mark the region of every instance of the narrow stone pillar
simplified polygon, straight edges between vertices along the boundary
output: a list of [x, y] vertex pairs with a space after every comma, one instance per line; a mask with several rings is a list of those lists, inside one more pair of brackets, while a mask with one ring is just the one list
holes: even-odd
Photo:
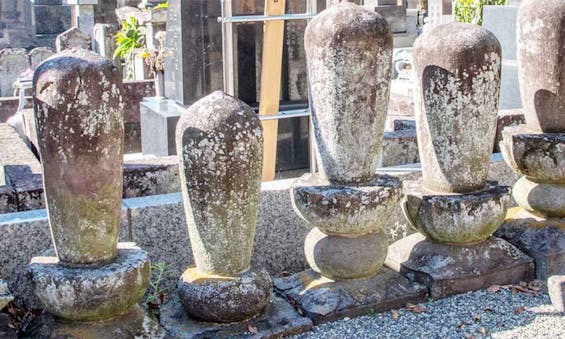
[[183, 112], [177, 126], [176, 142], [179, 159], [183, 197], [190, 238], [196, 266], [185, 271], [178, 284], [178, 292], [182, 303], [189, 314], [199, 319], [212, 322], [232, 322], [245, 320], [262, 312], [269, 302], [272, 290], [272, 282], [269, 275], [263, 268], [251, 268], [251, 257], [255, 233], [261, 174], [263, 136], [259, 119], [252, 109], [244, 103], [222, 92], [215, 92], [198, 101]]
[[513, 197], [520, 207], [511, 210], [505, 223], [497, 235], [506, 239], [533, 257], [536, 262], [536, 274], [538, 279], [549, 279], [548, 287], [552, 300], [557, 308], [563, 310], [563, 300], [565, 265], [565, 92], [565, 64], [563, 57], [565, 50], [565, 2], [557, 0], [523, 0], [518, 10], [517, 29], [517, 39], [520, 87], [526, 124], [505, 128], [500, 146], [504, 159], [513, 170], [523, 176], [514, 184]]
[[[347, 1], [343, 1], [318, 14], [309, 24], [305, 33], [305, 45], [312, 99], [312, 117], [318, 152], [318, 165], [321, 173], [307, 174], [295, 182], [291, 192], [295, 211], [313, 228], [305, 239], [305, 255], [312, 269], [274, 282], [278, 290], [288, 295], [315, 322], [326, 321], [341, 316], [355, 316], [369, 309], [384, 310], [396, 303], [417, 302], [424, 291], [409, 287], [408, 280], [383, 266], [388, 250], [387, 236], [381, 228], [402, 196], [400, 179], [375, 173], [380, 158], [389, 96], [392, 67], [392, 33], [385, 19], [379, 14]], [[333, 302], [331, 311], [319, 306]]]
[[406, 218], [420, 232], [396, 242], [391, 246], [387, 266], [413, 276], [417, 281], [426, 284], [435, 298], [487, 287], [493, 284], [506, 284], [530, 279], [533, 274], [531, 260], [510, 244], [491, 236], [503, 223], [510, 198], [510, 188], [486, 180], [496, 132], [501, 68], [501, 47], [494, 35], [480, 26], [461, 23], [451, 23], [436, 27], [420, 36], [414, 46], [414, 62], [417, 80], [415, 102], [417, 133], [423, 179], [416, 182], [405, 182], [405, 199], [402, 203]]
[[85, 49], [71, 49], [63, 52], [43, 62], [36, 70], [34, 76], [34, 105], [40, 155], [42, 162], [45, 195], [50, 227], [57, 256], [34, 257], [30, 266], [35, 292], [48, 312], [64, 319], [86, 321], [112, 319], [129, 312], [140, 299], [148, 286], [150, 274], [150, 263], [146, 253], [130, 244], [118, 244], [121, 210], [123, 171], [123, 106], [121, 77], [111, 61]]
[[95, 23], [95, 19], [94, 6], [98, 4], [98, 0], [63, 0], [63, 4], [68, 5], [73, 5], [72, 12], [72, 25], [79, 28], [83, 32], [88, 35], [92, 35], [93, 29]]

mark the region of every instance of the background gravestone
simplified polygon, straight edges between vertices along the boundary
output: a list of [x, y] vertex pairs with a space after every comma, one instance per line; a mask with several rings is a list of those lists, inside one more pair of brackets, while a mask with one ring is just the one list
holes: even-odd
[[13, 83], [18, 79], [21, 74], [29, 68], [29, 59], [27, 53], [24, 49], [4, 49], [0, 51], [0, 97], [10, 97], [14, 95], [14, 90]]

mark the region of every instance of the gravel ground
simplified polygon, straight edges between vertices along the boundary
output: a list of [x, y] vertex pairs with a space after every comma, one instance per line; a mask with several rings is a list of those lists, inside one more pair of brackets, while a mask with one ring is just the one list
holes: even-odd
[[352, 319], [346, 318], [342, 320], [317, 326], [310, 332], [294, 337], [299, 339], [312, 338], [472, 338], [565, 338], [565, 315], [558, 313], [552, 306], [547, 294], [541, 293], [536, 296], [525, 293], [512, 294], [510, 290], [502, 289], [496, 292], [476, 291], [422, 304], [426, 312], [416, 313], [403, 309], [397, 311], [369, 315]]

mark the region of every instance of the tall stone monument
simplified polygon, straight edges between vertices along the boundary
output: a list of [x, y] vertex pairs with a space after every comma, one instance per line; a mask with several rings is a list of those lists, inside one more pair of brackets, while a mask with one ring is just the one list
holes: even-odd
[[295, 210], [312, 228], [305, 241], [305, 254], [311, 269], [288, 277], [275, 280], [275, 285], [279, 292], [284, 293], [316, 323], [327, 321], [348, 315], [353, 316], [363, 314], [370, 310], [381, 311], [395, 307], [401, 307], [409, 300], [416, 301], [425, 299], [425, 291], [420, 287], [410, 287], [407, 279], [383, 266], [388, 247], [387, 237], [381, 228], [401, 196], [401, 182], [396, 178], [377, 174], [376, 169], [380, 154], [389, 95], [392, 66], [392, 34], [384, 16], [347, 1], [342, 2], [322, 12], [311, 21], [306, 29], [305, 42], [312, 99], [313, 121], [317, 144], [319, 173], [305, 175], [295, 183], [291, 193]]
[[[123, 105], [121, 76], [111, 61], [84, 49], [71, 49], [45, 61], [36, 70], [34, 76], [34, 100], [39, 150], [41, 155], [47, 211], [56, 254], [33, 258], [30, 267], [36, 295], [50, 314], [70, 322], [52, 320], [52, 326], [44, 326], [40, 335], [51, 337], [63, 336], [113, 336], [116, 330], [131, 336], [144, 334], [144, 327], [152, 322], [135, 306], [148, 287], [150, 275], [150, 262], [145, 252], [131, 244], [118, 242], [120, 226], [123, 172]], [[92, 325], [87, 322], [106, 320], [106, 326]]]
[[263, 311], [269, 302], [273, 284], [269, 275], [263, 268], [251, 268], [251, 256], [255, 232], [260, 185], [262, 157], [262, 129], [257, 115], [244, 103], [222, 92], [215, 92], [192, 105], [183, 113], [177, 127], [177, 152], [179, 157], [183, 197], [190, 238], [196, 266], [185, 271], [178, 284], [178, 292], [182, 303], [189, 314], [203, 320], [213, 322], [233, 322], [245, 320]]
[[549, 290], [556, 306], [564, 307], [563, 291], [565, 286], [565, 84], [563, 80], [565, 76], [565, 64], [563, 57], [565, 50], [565, 2], [556, 0], [545, 0], [541, 1], [523, 0], [518, 10], [517, 31], [517, 38], [520, 87], [526, 124], [504, 129], [500, 147], [507, 164], [515, 171], [523, 176], [518, 180], [513, 189], [513, 197], [520, 207], [510, 211], [506, 222], [498, 234], [517, 246], [535, 259], [538, 279], [546, 279], [552, 276]]
[[503, 222], [509, 201], [510, 188], [487, 181], [488, 168], [495, 138], [501, 68], [501, 47], [494, 35], [479, 26], [460, 23], [452, 23], [431, 29], [418, 38], [414, 47], [417, 92], [415, 105], [418, 143], [423, 177], [421, 181], [405, 183], [405, 196], [403, 207], [407, 220], [420, 232], [398, 241], [391, 246], [387, 260], [388, 266], [427, 285], [433, 299], [449, 295], [487, 287], [493, 284], [507, 284], [532, 279], [533, 261], [507, 242], [491, 236]]

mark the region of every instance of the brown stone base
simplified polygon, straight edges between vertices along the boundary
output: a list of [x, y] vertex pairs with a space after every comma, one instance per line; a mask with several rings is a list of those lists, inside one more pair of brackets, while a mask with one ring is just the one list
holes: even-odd
[[158, 322], [147, 314], [145, 310], [137, 304], [130, 312], [125, 315], [115, 319], [105, 321], [85, 322], [81, 322], [69, 321], [54, 317], [46, 312], [36, 319], [26, 337], [39, 338], [108, 338], [119, 339], [142, 338], [160, 338], [165, 337], [166, 333], [160, 326]]
[[370, 312], [380, 312], [403, 307], [408, 303], [417, 303], [426, 301], [427, 295], [425, 287], [418, 284], [411, 285], [408, 280], [390, 269], [383, 267], [377, 274], [369, 278], [335, 281], [322, 277], [311, 269], [283, 278], [274, 279], [275, 290], [286, 297], [316, 324], [337, 320], [346, 317], [352, 317], [364, 315]]
[[514, 246], [499, 238], [491, 237], [482, 243], [467, 247], [445, 245], [432, 242], [419, 233], [417, 233], [396, 242], [390, 246], [388, 255], [385, 265], [402, 274], [411, 280], [427, 285], [431, 297], [437, 299], [460, 293], [487, 288], [493, 284], [502, 285], [511, 284], [534, 279], [534, 264], [532, 259], [521, 252]]
[[523, 252], [534, 259], [536, 267], [536, 275], [537, 279], [544, 280], [553, 275], [561, 275], [565, 274], [565, 218], [545, 218], [536, 216], [518, 207], [509, 210], [506, 221], [495, 234], [498, 237], [504, 239], [518, 248]]
[[[246, 334], [255, 338], [278, 338], [297, 334], [308, 331], [313, 327], [312, 321], [310, 319], [300, 316], [290, 304], [281, 298], [276, 296], [272, 296], [270, 303], [264, 313], [256, 317], [249, 320], [235, 323], [212, 323], [197, 320], [189, 317], [177, 297], [175, 297], [164, 305], [161, 309], [161, 323], [171, 336], [177, 338], [203, 338], [236, 337], [244, 336]], [[251, 335], [251, 331], [256, 332]]]

